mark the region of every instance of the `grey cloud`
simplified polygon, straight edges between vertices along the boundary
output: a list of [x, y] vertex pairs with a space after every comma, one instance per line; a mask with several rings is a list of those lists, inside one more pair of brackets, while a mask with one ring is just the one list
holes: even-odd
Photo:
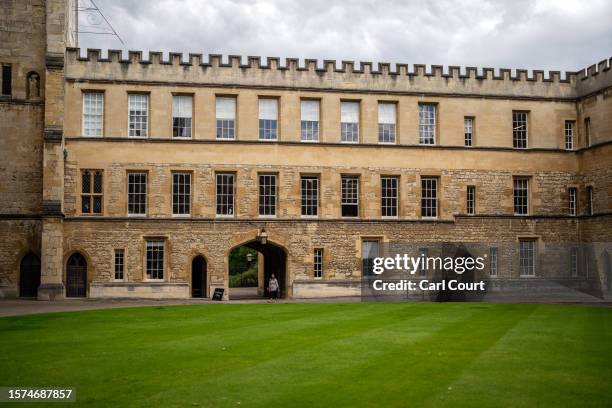
[[600, 0], [567, 3], [559, 0], [528, 0], [484, 1], [456, 0], [402, 1], [398, 0], [339, 2], [327, 0], [295, 1], [271, 0], [254, 1], [210, 0], [173, 0], [153, 1], [131, 0], [97, 0], [98, 5], [127, 43], [125, 47], [112, 37], [81, 34], [80, 47], [211, 53], [348, 60], [540, 69], [576, 70], [612, 56], [612, 2]]

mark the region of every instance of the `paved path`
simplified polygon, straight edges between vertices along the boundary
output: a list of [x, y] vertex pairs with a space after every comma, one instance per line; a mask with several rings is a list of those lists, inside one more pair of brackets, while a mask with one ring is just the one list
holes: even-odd
[[[185, 305], [239, 304], [245, 304], [266, 303], [270, 301], [263, 298], [257, 299], [245, 299], [216, 302], [209, 299], [160, 300], [132, 299], [75, 299], [56, 301], [43, 301], [20, 299], [0, 299], [0, 317], [45, 313], [102, 309], [116, 308], [158, 306]], [[360, 298], [337, 298], [330, 299], [289, 300], [285, 299], [274, 301], [280, 303], [324, 303], [353, 302], [360, 301]]]

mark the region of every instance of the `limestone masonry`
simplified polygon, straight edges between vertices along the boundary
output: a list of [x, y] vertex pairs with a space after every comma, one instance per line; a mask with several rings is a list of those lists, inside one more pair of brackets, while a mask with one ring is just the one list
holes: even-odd
[[[147, 53], [77, 49], [75, 6], [72, 0], [2, 1], [0, 47], [2, 91], [0, 109], [0, 297], [36, 297], [44, 301], [72, 297], [125, 297], [166, 298], [211, 297], [216, 288], [229, 289], [229, 253], [242, 245], [259, 250], [260, 284], [274, 272], [279, 278], [283, 298], [359, 296], [371, 272], [372, 259], [400, 247], [414, 254], [464, 251], [486, 253], [486, 269], [469, 280], [485, 280], [490, 299], [511, 292], [546, 300], [568, 289], [588, 299], [612, 299], [612, 57], [577, 72], [535, 71], [339, 61], [324, 61], [211, 55]], [[426, 270], [414, 279], [442, 280], [440, 270]]]

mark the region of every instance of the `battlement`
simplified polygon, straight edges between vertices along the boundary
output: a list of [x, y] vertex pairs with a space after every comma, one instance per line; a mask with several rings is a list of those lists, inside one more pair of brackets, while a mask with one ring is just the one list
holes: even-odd
[[267, 57], [263, 65], [261, 57], [229, 55], [225, 63], [220, 54], [210, 54], [207, 59], [201, 54], [190, 53], [186, 61], [182, 53], [169, 53], [166, 60], [162, 52], [150, 52], [145, 60], [141, 51], [129, 51], [126, 57], [121, 50], [108, 50], [108, 56], [104, 59], [100, 49], [88, 49], [85, 57], [81, 57], [79, 48], [67, 48], [66, 75], [67, 79], [102, 81], [172, 83], [176, 85], [199, 85], [279, 87], [310, 89], [332, 89], [349, 92], [367, 91], [380, 92], [460, 94], [563, 99], [575, 98], [612, 85], [612, 58], [577, 72], [567, 72], [562, 76], [559, 71], [528, 70], [520, 69], [502, 69], [466, 67], [464, 73], [459, 66], [444, 67], [440, 65], [374, 63], [346, 61], [305, 59], [301, 65], [298, 58], [286, 58], [282, 64], [278, 57]]

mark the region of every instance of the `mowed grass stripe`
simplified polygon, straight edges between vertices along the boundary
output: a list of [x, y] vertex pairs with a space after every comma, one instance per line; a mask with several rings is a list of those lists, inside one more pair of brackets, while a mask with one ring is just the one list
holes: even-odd
[[[431, 305], [395, 305], [383, 318], [371, 319], [356, 328], [351, 322], [344, 322], [341, 332], [336, 329], [330, 333], [318, 331], [310, 333], [307, 343], [288, 341], [288, 345], [280, 345], [273, 350], [281, 350], [274, 359], [267, 359], [238, 371], [229, 371], [221, 377], [208, 377], [202, 385], [203, 389], [223, 390], [216, 394], [219, 401], [214, 402], [220, 406], [232, 406], [238, 403], [245, 403], [243, 395], [261, 395], [256, 399], [248, 401], [249, 406], [261, 406], [279, 403], [294, 406], [309, 406], [320, 400], [322, 394], [336, 395], [343, 387], [345, 382], [359, 381], [360, 373], [366, 373], [379, 363], [386, 367], [389, 359], [395, 359], [394, 352], [400, 352], [412, 343], [429, 344], [428, 338], [445, 327], [469, 320], [483, 311], [463, 308], [457, 310], [449, 316], [447, 308]], [[364, 403], [363, 392], [370, 384], [356, 383], [359, 389], [357, 402]], [[287, 386], [292, 389], [290, 401], [285, 401]], [[343, 390], [342, 395], [352, 395], [354, 390]], [[347, 400], [341, 404], [351, 404], [357, 401]], [[178, 392], [170, 401], [181, 398]], [[232, 382], [233, 378], [241, 378], [240, 383]], [[271, 373], [261, 377], [260, 372]]]
[[[557, 406], [599, 407], [610, 406], [612, 395], [612, 329], [610, 308], [597, 308], [574, 306], [558, 306], [540, 305], [529, 317], [518, 324], [495, 345], [479, 357], [452, 386], [451, 390], [433, 400], [431, 406], [482, 406], [491, 394], [495, 395], [496, 405], [519, 407], [548, 406], [551, 400], [559, 401]], [[561, 324], [549, 324], [557, 321]]]

